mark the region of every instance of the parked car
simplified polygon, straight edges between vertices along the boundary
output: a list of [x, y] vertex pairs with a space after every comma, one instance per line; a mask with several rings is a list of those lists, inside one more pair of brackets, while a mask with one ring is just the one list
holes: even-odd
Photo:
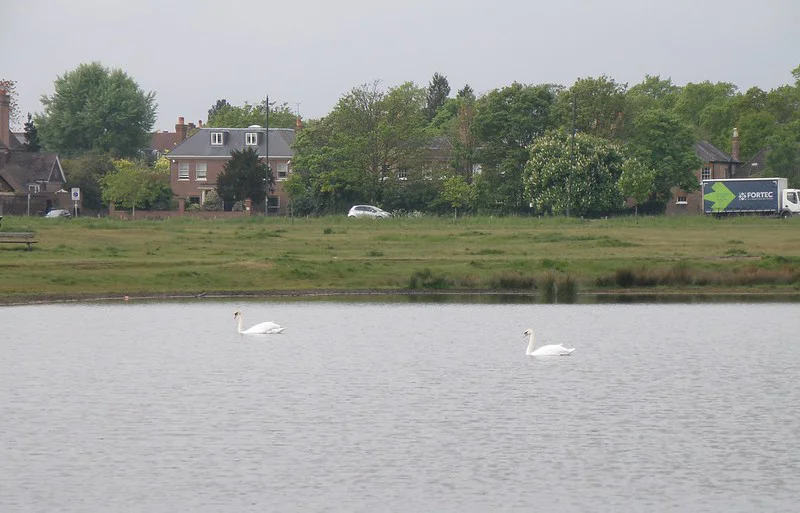
[[46, 213], [45, 216], [47, 218], [71, 217], [69, 210], [63, 209], [53, 209]]
[[350, 209], [348, 213], [348, 217], [361, 217], [382, 218], [386, 218], [391, 217], [391, 214], [377, 207], [369, 205], [355, 205]]

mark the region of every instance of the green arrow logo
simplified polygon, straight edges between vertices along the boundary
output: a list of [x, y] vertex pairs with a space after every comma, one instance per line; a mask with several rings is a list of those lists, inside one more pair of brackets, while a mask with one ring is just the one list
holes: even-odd
[[724, 183], [720, 182], [715, 182], [712, 186], [713, 193], [704, 194], [704, 201], [709, 201], [713, 202], [711, 209], [712, 211], [719, 212], [723, 211], [736, 197]]

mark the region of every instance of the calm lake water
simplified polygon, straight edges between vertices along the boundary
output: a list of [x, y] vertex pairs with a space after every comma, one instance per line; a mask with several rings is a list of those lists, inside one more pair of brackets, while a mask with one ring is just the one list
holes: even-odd
[[[377, 512], [599, 511], [696, 512], [796, 512], [800, 495], [800, 305], [788, 303], [578, 305], [394, 303], [363, 300], [349, 302], [209, 300], [182, 302], [46, 305], [0, 307], [0, 510], [4, 512]], [[526, 357], [522, 331], [533, 326], [541, 343], [563, 343], [577, 348], [572, 357], [541, 359]], [[237, 335], [232, 311], [242, 309], [246, 326], [270, 319], [288, 327], [283, 335], [248, 337]]]

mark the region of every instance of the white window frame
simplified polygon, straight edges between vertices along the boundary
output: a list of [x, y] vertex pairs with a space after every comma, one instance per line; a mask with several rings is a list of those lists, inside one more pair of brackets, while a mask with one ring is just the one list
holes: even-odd
[[224, 141], [224, 136], [222, 132], [211, 132], [211, 145], [215, 146], [219, 146], [223, 145]]
[[246, 134], [245, 132], [245, 145], [248, 146], [257, 146], [258, 144], [258, 133], [251, 132], [247, 132]]
[[189, 181], [189, 162], [178, 162], [178, 168], [177, 177], [178, 181]]
[[[195, 165], [195, 173], [197, 181], [207, 181], [207, 162], [197, 162]], [[202, 170], [202, 175], [201, 173]]]
[[711, 168], [709, 167], [703, 167], [701, 171], [701, 181], [706, 180], [711, 178]]
[[34, 194], [36, 194], [40, 192], [40, 185], [38, 184], [29, 184], [28, 187], [28, 192]]
[[687, 203], [687, 196], [683, 195], [681, 196], [677, 196], [676, 199], [676, 204], [681, 205], [686, 205]]
[[288, 177], [288, 163], [284, 162], [278, 162], [277, 165], [277, 170], [276, 181], [285, 181]]

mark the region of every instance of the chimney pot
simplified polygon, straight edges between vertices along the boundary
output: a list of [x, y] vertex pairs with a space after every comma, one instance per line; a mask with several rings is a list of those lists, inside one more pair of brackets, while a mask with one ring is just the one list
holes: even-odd
[[178, 120], [178, 124], [184, 124], [184, 117], [179, 117]]

